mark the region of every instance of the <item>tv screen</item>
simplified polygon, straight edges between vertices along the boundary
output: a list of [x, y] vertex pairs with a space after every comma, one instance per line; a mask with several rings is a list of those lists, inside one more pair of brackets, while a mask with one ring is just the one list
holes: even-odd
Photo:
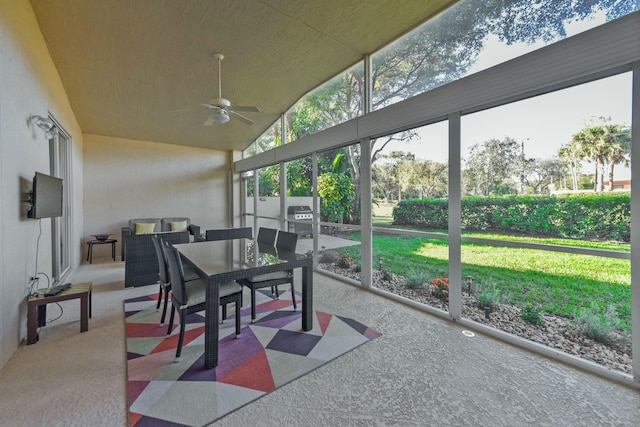
[[33, 180], [32, 197], [32, 205], [30, 210], [27, 215], [30, 218], [45, 218], [62, 216], [63, 196], [63, 180], [59, 178], [36, 172]]

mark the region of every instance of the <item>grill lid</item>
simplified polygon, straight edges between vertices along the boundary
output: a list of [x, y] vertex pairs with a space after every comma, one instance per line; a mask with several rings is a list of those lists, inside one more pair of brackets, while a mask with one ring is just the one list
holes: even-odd
[[287, 211], [288, 215], [291, 215], [299, 213], [312, 213], [311, 208], [308, 206], [289, 206]]

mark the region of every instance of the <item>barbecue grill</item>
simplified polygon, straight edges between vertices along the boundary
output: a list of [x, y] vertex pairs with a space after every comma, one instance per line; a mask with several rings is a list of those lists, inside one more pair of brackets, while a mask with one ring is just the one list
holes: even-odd
[[[292, 231], [302, 236], [312, 236], [312, 226], [313, 214], [311, 208], [308, 206], [289, 206], [287, 210], [287, 216], [289, 227], [289, 231]], [[298, 221], [304, 221], [302, 222], [296, 222]]]

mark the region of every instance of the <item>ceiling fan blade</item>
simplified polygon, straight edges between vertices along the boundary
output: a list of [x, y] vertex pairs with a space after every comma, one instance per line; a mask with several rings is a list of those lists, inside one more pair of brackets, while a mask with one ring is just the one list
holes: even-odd
[[259, 113], [260, 111], [258, 107], [252, 106], [230, 106], [226, 109], [234, 111], [250, 112], [254, 112]]
[[221, 107], [211, 104], [203, 104], [205, 103], [199, 105], [212, 109], [219, 108]]
[[236, 116], [239, 120], [248, 125], [251, 125], [255, 123], [246, 117], [232, 110], [229, 110], [229, 114], [230, 113]]
[[204, 121], [203, 126], [211, 126], [215, 123], [210, 115], [205, 122]]

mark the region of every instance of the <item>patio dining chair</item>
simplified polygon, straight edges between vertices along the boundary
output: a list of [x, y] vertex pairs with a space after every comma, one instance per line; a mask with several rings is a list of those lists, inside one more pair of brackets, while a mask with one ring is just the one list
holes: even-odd
[[[159, 290], [156, 310], [159, 310], [164, 295], [164, 304], [160, 322], [161, 327], [164, 325], [168, 303], [169, 293], [171, 290], [171, 283], [169, 275], [167, 261], [165, 252], [163, 248], [163, 239], [157, 235], [152, 235], [151, 238], [157, 257], [158, 265], [159, 269], [158, 273], [159, 281]], [[188, 266], [183, 266], [184, 276], [186, 282], [199, 279], [199, 275], [194, 270]]]
[[[168, 244], [165, 244], [165, 251], [167, 255], [170, 276], [172, 285], [172, 293], [171, 298], [173, 307], [170, 318], [167, 335], [171, 334], [173, 326], [175, 312], [178, 311], [180, 318], [180, 328], [179, 339], [175, 359], [176, 362], [180, 361], [180, 357], [184, 339], [185, 326], [187, 321], [187, 316], [194, 313], [205, 310], [206, 304], [206, 285], [205, 281], [201, 279], [185, 282], [182, 263], [178, 250]], [[235, 282], [228, 282], [219, 285], [219, 299], [218, 303], [223, 307], [222, 318], [226, 319], [226, 304], [235, 303], [235, 329], [236, 339], [240, 334], [241, 308], [240, 303], [240, 299], [242, 291], [242, 287]]]
[[[276, 299], [278, 296], [277, 285], [290, 283], [291, 287], [291, 293], [294, 311], [297, 309], [296, 299], [294, 287], [294, 279], [293, 270], [288, 271], [280, 271], [258, 275], [238, 280], [238, 283], [249, 288], [251, 293], [251, 322], [254, 323], [256, 319], [256, 290], [268, 287], [276, 287]], [[279, 256], [289, 253], [294, 253], [296, 247], [298, 236], [296, 233], [287, 232], [283, 231], [279, 231], [277, 236], [276, 245], [276, 249]]]
[[[262, 227], [260, 227], [258, 232], [257, 239], [258, 244], [268, 246], [275, 246], [276, 239], [278, 231], [277, 229]], [[278, 297], [278, 291], [277, 286], [272, 286], [271, 289], [272, 296], [276, 295], [275, 296], [276, 300]]]
[[[253, 239], [253, 232], [251, 227], [242, 227], [240, 228], [234, 228], [212, 229], [206, 230], [205, 235], [205, 241], [214, 241], [229, 240], [245, 238], [248, 239]], [[241, 296], [240, 305], [244, 304]], [[226, 312], [226, 307], [224, 309]]]
[[276, 239], [278, 231], [277, 229], [262, 227], [260, 227], [258, 231], [257, 239], [257, 243], [271, 246], [275, 246]]
[[216, 229], [212, 229], [206, 230], [205, 235], [205, 241], [211, 241], [228, 240], [244, 238], [251, 239], [253, 238], [252, 229], [251, 227], [244, 227], [242, 228], [234, 228]]

